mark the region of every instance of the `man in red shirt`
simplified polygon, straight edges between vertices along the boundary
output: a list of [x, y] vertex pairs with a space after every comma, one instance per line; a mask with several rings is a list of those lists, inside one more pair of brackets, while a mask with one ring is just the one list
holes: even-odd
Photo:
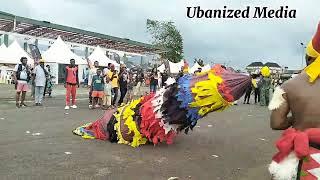
[[66, 95], [66, 103], [65, 110], [71, 109], [70, 108], [70, 93], [72, 97], [72, 108], [75, 109], [77, 108], [76, 103], [76, 89], [79, 88], [78, 69], [78, 68], [75, 64], [75, 60], [73, 59], [70, 60], [70, 66], [69, 64], [66, 68], [65, 81]]

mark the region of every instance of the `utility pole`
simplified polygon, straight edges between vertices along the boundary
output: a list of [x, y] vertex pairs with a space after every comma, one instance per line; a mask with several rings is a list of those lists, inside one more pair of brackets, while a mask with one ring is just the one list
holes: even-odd
[[304, 53], [306, 46], [305, 48], [305, 44], [301, 42], [300, 44], [302, 48], [302, 55], [301, 68], [305, 67], [304, 66], [305, 56], [304, 57], [305, 51]]

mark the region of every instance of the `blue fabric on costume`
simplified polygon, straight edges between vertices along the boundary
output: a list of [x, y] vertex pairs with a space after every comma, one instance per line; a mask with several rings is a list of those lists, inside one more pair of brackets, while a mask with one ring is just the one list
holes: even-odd
[[202, 117], [198, 114], [198, 108], [190, 108], [189, 105], [192, 101], [193, 103], [193, 98], [190, 86], [190, 81], [192, 78], [192, 76], [190, 75], [184, 75], [183, 77], [179, 78], [178, 82], [179, 88], [179, 90], [176, 96], [178, 101], [182, 102], [181, 103], [180, 108], [183, 108], [187, 110], [188, 111], [187, 116], [190, 121], [192, 121], [192, 124], [195, 125], [196, 121]]

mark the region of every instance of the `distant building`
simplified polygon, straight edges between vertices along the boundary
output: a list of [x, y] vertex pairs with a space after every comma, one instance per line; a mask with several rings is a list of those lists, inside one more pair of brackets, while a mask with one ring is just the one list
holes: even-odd
[[253, 62], [246, 67], [246, 71], [251, 74], [252, 73], [259, 73], [261, 68], [264, 66], [268, 66], [270, 69], [272, 74], [278, 74], [283, 72], [283, 68], [279, 65], [276, 63], [272, 62], [268, 62], [264, 64], [261, 62]]

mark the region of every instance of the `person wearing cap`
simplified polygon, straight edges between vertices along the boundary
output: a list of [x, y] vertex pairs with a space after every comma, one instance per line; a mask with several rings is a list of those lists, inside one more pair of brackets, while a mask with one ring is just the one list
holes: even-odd
[[273, 130], [285, 130], [282, 135], [276, 143], [276, 146], [279, 152], [271, 159], [273, 160], [269, 167], [270, 173], [275, 180], [279, 179], [288, 180], [295, 179], [306, 180], [319, 179], [320, 177], [319, 171], [320, 165], [319, 161], [320, 147], [320, 113], [319, 109], [320, 105], [320, 79], [320, 23], [316, 34], [306, 48], [306, 62], [307, 66], [300, 74], [284, 83], [280, 86], [276, 87], [272, 98], [268, 107], [271, 112], [270, 121], [270, 125]]
[[34, 96], [35, 101], [35, 105], [38, 106], [42, 106], [42, 102], [44, 94], [45, 87], [48, 74], [44, 66], [44, 61], [42, 58], [39, 62], [39, 64], [34, 68], [33, 73], [34, 82], [35, 88], [35, 98]]

